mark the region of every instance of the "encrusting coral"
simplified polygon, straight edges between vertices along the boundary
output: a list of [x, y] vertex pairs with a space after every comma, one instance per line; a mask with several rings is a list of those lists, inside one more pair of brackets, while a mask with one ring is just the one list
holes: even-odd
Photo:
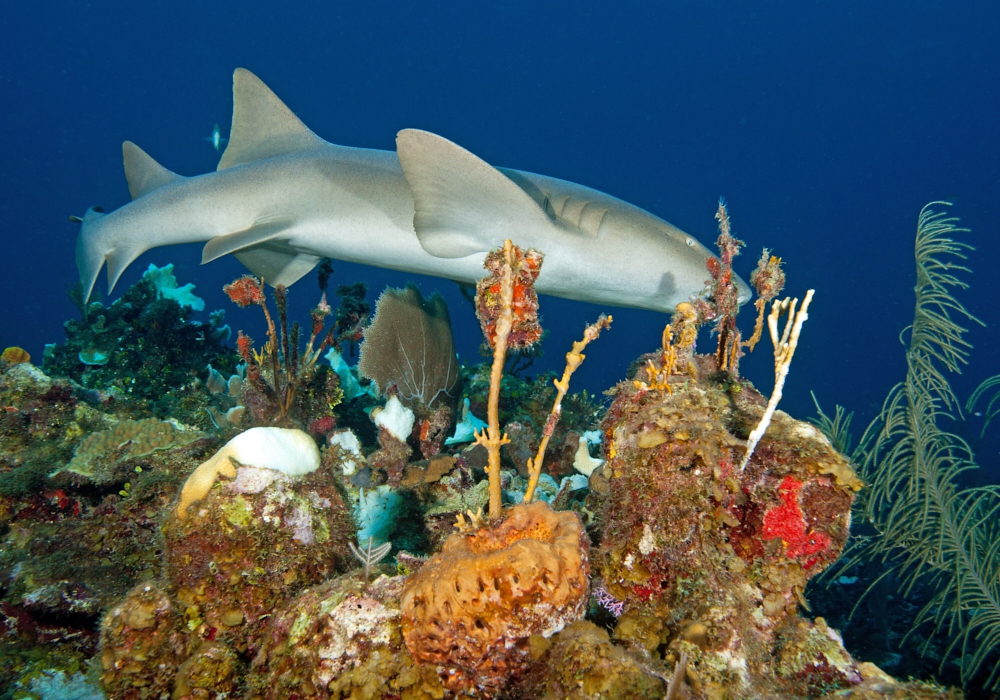
[[112, 698], [156, 697], [171, 691], [177, 668], [181, 663], [187, 642], [185, 635], [181, 631], [181, 615], [161, 586], [147, 582], [136, 587], [106, 614], [101, 625], [100, 659], [102, 688]]
[[97, 465], [110, 453], [117, 453], [119, 458], [126, 458], [146, 456], [158, 451], [170, 450], [190, 444], [204, 435], [198, 431], [181, 428], [171, 422], [149, 418], [138, 420], [124, 419], [108, 429], [91, 433], [77, 445], [73, 459], [63, 467], [52, 473], [68, 472], [100, 484], [114, 477], [107, 469], [100, 470]]

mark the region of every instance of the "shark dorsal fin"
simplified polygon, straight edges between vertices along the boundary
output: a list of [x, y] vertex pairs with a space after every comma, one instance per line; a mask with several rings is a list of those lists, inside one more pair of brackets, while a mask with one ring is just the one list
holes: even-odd
[[258, 160], [296, 152], [315, 149], [326, 142], [316, 136], [257, 76], [245, 69], [239, 68], [235, 71], [233, 82], [234, 106], [232, 125], [228, 145], [217, 167], [219, 171]]
[[132, 199], [134, 200], [168, 183], [182, 178], [178, 175], [163, 167], [134, 143], [126, 140], [123, 144], [123, 157], [125, 174]]
[[[517, 239], [519, 232], [538, 231], [554, 225], [553, 220], [531, 196], [501, 172], [470, 152], [444, 138], [426, 131], [407, 129], [397, 134], [397, 155], [414, 197], [415, 208], [414, 227], [422, 247], [436, 257], [455, 258], [486, 251], [503, 244], [505, 238]], [[531, 245], [533, 241], [524, 241], [520, 245]]]

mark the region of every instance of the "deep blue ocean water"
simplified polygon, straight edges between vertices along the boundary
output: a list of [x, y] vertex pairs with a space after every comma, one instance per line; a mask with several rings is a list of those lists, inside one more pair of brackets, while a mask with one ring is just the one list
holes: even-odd
[[[110, 211], [130, 201], [121, 163], [121, 141], [132, 139], [169, 169], [188, 176], [214, 170], [219, 155], [203, 139], [217, 121], [228, 135], [232, 71], [240, 65], [254, 71], [320, 136], [338, 144], [393, 149], [396, 131], [413, 126], [442, 134], [492, 163], [581, 182], [643, 207], [713, 245], [717, 200], [726, 197], [736, 232], [748, 245], [736, 268], [746, 278], [765, 245], [786, 261], [789, 294], [817, 291], [781, 407], [799, 417], [812, 414], [811, 389], [830, 411], [837, 402], [857, 411], [860, 425], [870, 419], [905, 368], [898, 336], [913, 316], [913, 239], [917, 214], [924, 202], [947, 198], [972, 234], [971, 289], [960, 297], [985, 324], [968, 335], [975, 347], [971, 365], [955, 383], [960, 396], [1000, 368], [997, 276], [1000, 178], [1000, 43], [1000, 4], [989, 2], [801, 2], [203, 3], [175, 2], [14, 2], [0, 13], [0, 336], [1, 345], [22, 345], [39, 361], [44, 343], [63, 340], [62, 322], [77, 314], [65, 291], [76, 278], [74, 243], [78, 228], [66, 218], [96, 204]], [[621, 378], [633, 358], [657, 346], [666, 317], [649, 312], [614, 310], [615, 326], [591, 347], [573, 386], [600, 391]], [[254, 310], [238, 311], [220, 289], [243, 270], [233, 258], [199, 267], [200, 245], [150, 250], [129, 268], [115, 293], [134, 282], [150, 262], [176, 264], [180, 283], [194, 282], [210, 308], [226, 308], [229, 323], [261, 337], [263, 324]], [[543, 297], [544, 323], [551, 332], [540, 368], [559, 368], [570, 343], [604, 308]], [[471, 309], [450, 281], [419, 279], [423, 291], [438, 289], [449, 299], [462, 359], [475, 360], [480, 334]], [[401, 286], [409, 276], [337, 262], [333, 285], [366, 280], [372, 301], [386, 284]], [[773, 384], [768, 343], [741, 365], [766, 395]], [[295, 316], [303, 317], [317, 294], [312, 275], [291, 287]], [[991, 479], [1000, 479], [997, 438], [974, 442]], [[976, 424], [958, 428], [978, 437]]]

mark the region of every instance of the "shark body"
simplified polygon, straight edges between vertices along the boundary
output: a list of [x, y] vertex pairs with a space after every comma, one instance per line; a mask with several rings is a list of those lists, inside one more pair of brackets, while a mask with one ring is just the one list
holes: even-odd
[[[123, 145], [125, 171], [133, 201], [106, 215], [93, 208], [83, 217], [75, 254], [84, 290], [89, 297], [101, 267], [107, 262], [109, 292], [130, 263], [149, 248], [204, 241], [203, 264], [229, 253], [269, 284], [292, 285], [324, 257], [473, 283], [482, 277], [484, 254], [510, 238], [521, 247], [534, 247], [546, 256], [536, 287], [540, 293], [601, 304], [666, 311], [706, 289], [709, 250], [691, 236], [646, 211], [599, 191], [558, 179], [510, 169], [497, 169], [447, 139], [424, 131], [404, 130], [397, 135], [397, 152], [339, 146], [317, 137], [251, 72], [238, 68], [234, 75], [234, 114], [229, 143], [215, 172], [186, 178], [165, 169], [132, 142]], [[747, 284], [738, 279], [741, 304], [751, 296]]]

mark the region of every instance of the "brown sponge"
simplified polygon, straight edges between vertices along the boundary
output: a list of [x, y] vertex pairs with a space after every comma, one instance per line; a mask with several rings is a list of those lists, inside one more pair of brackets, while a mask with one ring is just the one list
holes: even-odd
[[442, 678], [448, 687], [459, 692], [477, 690], [484, 696], [492, 695], [529, 662], [528, 637], [538, 634], [548, 637], [581, 616], [588, 597], [589, 541], [576, 513], [552, 511], [544, 501], [510, 508], [505, 519], [470, 533], [455, 533], [446, 540], [443, 549], [408, 579], [402, 595], [402, 624], [405, 644], [417, 662], [435, 664], [443, 668]]

